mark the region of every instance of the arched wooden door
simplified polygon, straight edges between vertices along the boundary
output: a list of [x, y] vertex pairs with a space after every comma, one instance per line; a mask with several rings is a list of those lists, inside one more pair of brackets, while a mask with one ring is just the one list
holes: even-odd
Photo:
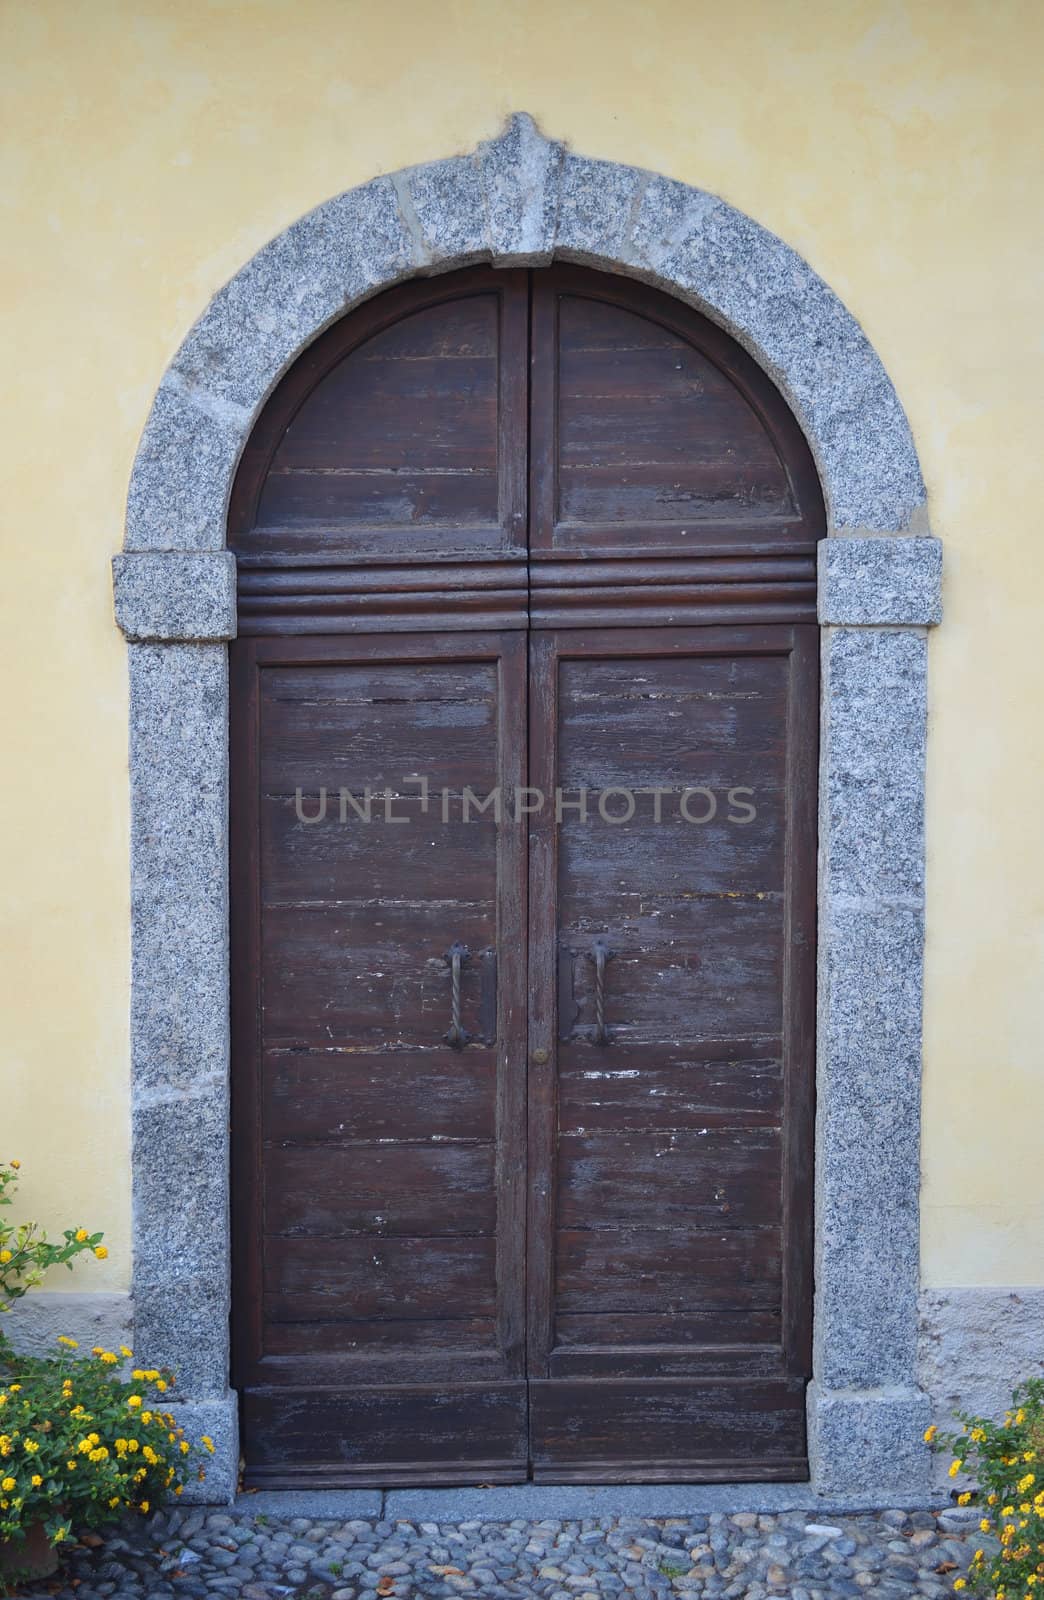
[[228, 528], [239, 566], [240, 636], [232, 648], [235, 1363], [248, 1483], [314, 1484], [805, 1477], [804, 1393], [810, 1357], [817, 661], [813, 564], [824, 512], [810, 453], [778, 393], [740, 348], [689, 308], [623, 279], [560, 267], [529, 273], [476, 269], [408, 285], [371, 301], [327, 333], [297, 362], [268, 403], [238, 474]]

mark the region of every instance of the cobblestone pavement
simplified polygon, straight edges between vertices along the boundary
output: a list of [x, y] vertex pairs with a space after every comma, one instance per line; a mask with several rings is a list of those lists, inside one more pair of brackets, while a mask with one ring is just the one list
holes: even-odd
[[812, 1521], [807, 1513], [704, 1515], [655, 1519], [623, 1516], [565, 1520], [448, 1523], [290, 1518], [185, 1508], [111, 1535], [101, 1544], [71, 1548], [60, 1577], [25, 1590], [26, 1596], [58, 1596], [62, 1600], [138, 1600], [143, 1595], [177, 1600], [221, 1596], [234, 1600], [427, 1600], [464, 1594], [544, 1597], [548, 1600], [608, 1600], [614, 1596], [711, 1596], [734, 1600], [841, 1600], [901, 1600], [948, 1595], [981, 1539], [974, 1530], [978, 1513], [955, 1508], [938, 1513], [893, 1511]]

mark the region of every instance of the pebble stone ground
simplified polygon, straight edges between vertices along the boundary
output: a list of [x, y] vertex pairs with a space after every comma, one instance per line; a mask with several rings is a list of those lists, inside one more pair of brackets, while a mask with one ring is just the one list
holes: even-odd
[[627, 1516], [562, 1520], [438, 1523], [363, 1519], [325, 1520], [184, 1508], [112, 1534], [101, 1545], [72, 1547], [59, 1577], [25, 1590], [26, 1596], [57, 1596], [59, 1600], [161, 1600], [200, 1600], [217, 1595], [242, 1600], [428, 1600], [451, 1596], [540, 1597], [549, 1600], [609, 1600], [615, 1596], [701, 1596], [737, 1600], [902, 1600], [949, 1595], [981, 1539], [975, 1530], [978, 1513], [954, 1508], [938, 1513], [893, 1511], [812, 1520], [808, 1513], [694, 1515], [656, 1519]]

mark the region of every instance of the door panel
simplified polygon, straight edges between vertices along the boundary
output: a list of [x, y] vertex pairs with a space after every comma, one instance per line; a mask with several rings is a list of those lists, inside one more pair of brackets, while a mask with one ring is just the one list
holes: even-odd
[[[435, 1476], [517, 1478], [526, 1472], [526, 1390], [523, 1360], [524, 862], [520, 832], [483, 811], [460, 823], [463, 785], [513, 788], [524, 781], [525, 647], [522, 635], [243, 642], [236, 652], [234, 825], [254, 849], [240, 852], [235, 896], [236, 1042], [237, 1212], [240, 1262], [249, 1269], [249, 1315], [239, 1318], [236, 1371], [243, 1395], [248, 1481], [408, 1481]], [[460, 1016], [468, 1037], [460, 1049], [446, 1039], [453, 1012], [451, 946], [467, 945], [460, 975]], [[369, 805], [367, 792], [383, 786], [388, 793]]]
[[808, 1164], [812, 1092], [813, 928], [809, 883], [814, 870], [815, 632], [798, 628], [568, 631], [532, 634], [531, 782], [561, 800], [531, 822], [530, 1016], [531, 1060], [529, 1287], [532, 1462], [537, 1477], [800, 1476], [805, 1453], [803, 1390], [808, 1368], [809, 1229]]
[[791, 413], [757, 364], [728, 337], [681, 303], [620, 279], [562, 267], [534, 275], [532, 309], [531, 550], [542, 557], [590, 555], [684, 556], [733, 550], [795, 550], [808, 544], [821, 499], [814, 469]]

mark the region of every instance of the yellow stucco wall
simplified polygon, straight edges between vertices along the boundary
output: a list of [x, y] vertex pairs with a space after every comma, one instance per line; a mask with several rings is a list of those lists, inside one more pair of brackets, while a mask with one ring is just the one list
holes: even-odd
[[1039, 1133], [1044, 1121], [1044, 849], [1036, 811], [1044, 770], [1040, 653], [1044, 547], [1035, 525], [1044, 494], [1040, 423], [1044, 209], [1039, 159], [1044, 12], [1036, 0], [731, 0], [394, 0], [9, 0], [0, 9], [5, 132], [0, 181], [0, 338], [4, 350], [3, 783], [2, 1070], [0, 1152], [23, 1158], [25, 1206], [55, 1226], [68, 1219], [106, 1229], [112, 1259], [76, 1272], [80, 1288], [120, 1288], [128, 1282], [128, 833], [125, 647], [112, 622], [107, 560], [120, 543], [126, 481], [152, 394], [173, 351], [212, 293], [266, 240], [325, 197], [385, 170], [471, 148], [518, 108], [582, 152], [655, 169], [719, 193], [802, 251], [865, 326], [907, 406], [930, 490], [933, 528], [946, 544], [946, 624], [932, 639], [923, 1273], [930, 1284], [1043, 1283]]

